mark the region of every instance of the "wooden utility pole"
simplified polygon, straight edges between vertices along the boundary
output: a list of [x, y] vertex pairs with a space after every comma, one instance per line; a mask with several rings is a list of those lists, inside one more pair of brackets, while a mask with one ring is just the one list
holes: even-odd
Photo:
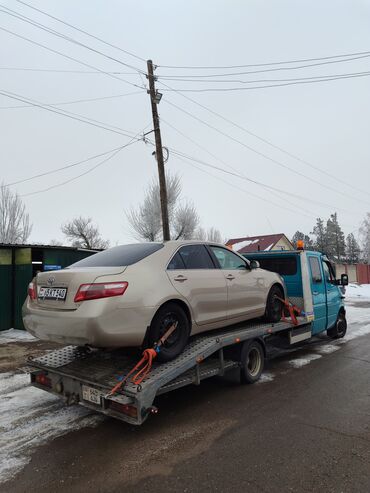
[[155, 77], [153, 73], [153, 64], [152, 60], [148, 60], [147, 63], [149, 87], [148, 93], [150, 94], [152, 114], [155, 138], [156, 150], [156, 157], [158, 168], [160, 195], [161, 210], [162, 218], [163, 240], [166, 241], [170, 240], [167, 194], [165, 173], [162, 143], [161, 138], [160, 126], [157, 108], [157, 104], [159, 103], [158, 94], [155, 88]]

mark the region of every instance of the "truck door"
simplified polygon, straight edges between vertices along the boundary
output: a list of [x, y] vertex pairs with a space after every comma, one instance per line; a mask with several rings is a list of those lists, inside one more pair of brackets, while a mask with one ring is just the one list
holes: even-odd
[[335, 277], [332, 267], [328, 261], [323, 260], [322, 266], [323, 264], [324, 277], [326, 286], [327, 298], [327, 328], [331, 328], [336, 322], [341, 302], [341, 295], [337, 285], [333, 284]]
[[312, 254], [307, 255], [309, 263], [311, 278], [311, 288], [314, 313], [315, 318], [313, 324], [313, 328], [312, 333], [315, 334], [326, 330], [327, 326], [327, 314], [326, 291], [326, 286], [323, 273], [321, 260], [319, 256]]

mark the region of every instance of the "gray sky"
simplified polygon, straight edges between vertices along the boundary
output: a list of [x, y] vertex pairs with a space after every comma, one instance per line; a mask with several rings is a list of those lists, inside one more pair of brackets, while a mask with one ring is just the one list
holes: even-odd
[[[292, 194], [283, 195], [197, 163], [190, 164], [171, 153], [166, 167], [182, 175], [183, 198], [193, 201], [199, 213], [203, 227], [217, 227], [225, 238], [282, 232], [290, 236], [298, 229], [309, 234], [318, 215], [325, 219], [336, 210], [345, 233], [357, 232], [361, 220], [370, 207], [369, 125], [370, 111], [370, 76], [333, 81], [240, 91], [210, 92], [165, 92], [159, 107], [162, 123], [162, 144], [203, 161]], [[47, 1], [25, 0], [30, 4], [143, 58], [152, 58], [157, 65], [194, 66], [230, 66], [314, 58], [370, 51], [370, 1], [236, 1], [195, 0], [146, 2], [122, 1]], [[66, 105], [58, 107], [136, 134], [151, 124], [150, 101], [145, 91], [132, 85], [142, 86], [143, 82], [136, 71], [0, 12], [0, 26], [104, 71], [123, 73], [116, 76], [132, 84], [98, 73], [69, 73], [4, 70], [4, 67], [85, 71], [90, 69], [1, 30], [0, 89], [49, 104], [139, 92], [121, 97]], [[33, 222], [31, 241], [48, 243], [52, 238], [62, 239], [60, 224], [78, 215], [91, 216], [112, 244], [132, 241], [124, 211], [141, 200], [149, 181], [156, 176], [156, 163], [152, 155], [153, 147], [138, 141], [90, 173], [63, 186], [23, 198]], [[0, 180], [9, 183], [86, 159], [130, 142], [127, 137], [37, 108], [8, 108], [24, 104], [0, 95], [1, 139]], [[162, 80], [176, 90], [224, 87], [255, 87], [266, 83], [241, 84], [231, 80], [276, 80], [362, 72], [370, 70], [370, 57], [300, 69], [234, 76], [227, 83]], [[145, 71], [145, 62], [102, 44], [15, 1], [3, 0], [1, 9], [5, 6], [123, 62]], [[11, 187], [23, 195], [62, 183], [90, 169], [102, 160], [104, 156], [79, 166]], [[216, 74], [219, 81], [222, 73], [261, 70], [261, 66], [233, 70], [157, 69], [156, 74], [180, 77]], [[283, 153], [186, 99], [184, 95], [342, 181], [338, 181]], [[219, 130], [218, 132], [169, 104], [174, 104]], [[219, 158], [221, 162], [188, 140], [185, 135]], [[290, 170], [286, 166], [311, 178], [314, 182]], [[246, 146], [280, 163], [266, 159]], [[168, 126], [166, 122], [178, 129], [184, 136]], [[158, 90], [166, 89], [158, 82]]]

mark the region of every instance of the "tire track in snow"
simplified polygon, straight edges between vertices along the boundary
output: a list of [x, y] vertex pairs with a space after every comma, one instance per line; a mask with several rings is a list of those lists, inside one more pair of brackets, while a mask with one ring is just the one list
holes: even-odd
[[68, 407], [58, 397], [33, 387], [29, 387], [29, 375], [21, 374], [1, 373], [0, 378], [0, 483], [9, 480], [19, 472], [30, 460], [31, 454], [34, 448], [56, 437], [81, 428], [99, 424], [104, 418], [80, 406]]

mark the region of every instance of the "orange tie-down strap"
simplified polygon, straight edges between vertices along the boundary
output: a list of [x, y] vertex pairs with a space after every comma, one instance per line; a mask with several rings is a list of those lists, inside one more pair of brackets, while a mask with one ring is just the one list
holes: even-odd
[[146, 377], [151, 370], [153, 362], [159, 352], [161, 347], [166, 340], [172, 333], [177, 327], [177, 322], [173, 323], [166, 332], [155, 345], [154, 348], [148, 348], [143, 351], [143, 355], [140, 361], [131, 369], [129, 373], [114, 386], [108, 395], [113, 395], [127, 382], [132, 374], [131, 382], [136, 385], [140, 385]]
[[[298, 321], [296, 316], [299, 316], [303, 314], [303, 311], [295, 305], [290, 302], [289, 300], [280, 298], [281, 297], [277, 297], [278, 300], [282, 302], [283, 306], [282, 315], [282, 320], [286, 322], [290, 322], [294, 325], [298, 325]], [[288, 311], [290, 318], [290, 320], [287, 319], [285, 315], [285, 311]]]

